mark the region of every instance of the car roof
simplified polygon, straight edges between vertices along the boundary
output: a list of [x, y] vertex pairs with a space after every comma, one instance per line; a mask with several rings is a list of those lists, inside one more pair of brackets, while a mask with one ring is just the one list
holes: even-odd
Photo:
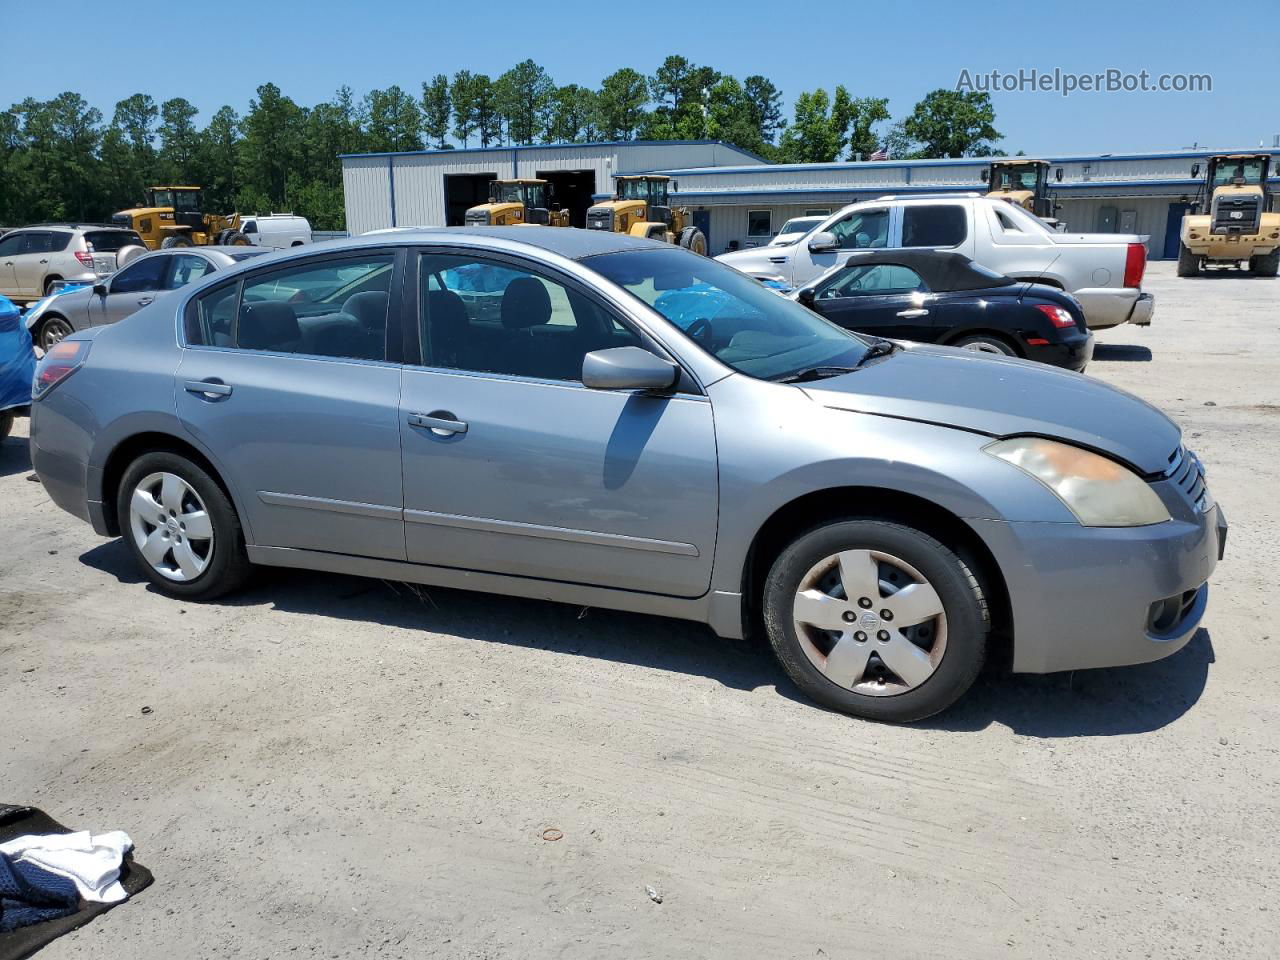
[[933, 292], [946, 292], [994, 288], [1013, 285], [1015, 281], [1003, 276], [996, 278], [976, 269], [972, 260], [965, 255], [953, 252], [924, 249], [899, 249], [856, 251], [850, 254], [842, 267], [835, 268], [831, 273], [851, 267], [883, 264], [905, 266], [915, 271]]
[[460, 242], [469, 239], [497, 239], [541, 250], [574, 260], [606, 253], [672, 247], [666, 243], [607, 231], [523, 225], [519, 226], [442, 227], [409, 227], [385, 229], [342, 240], [328, 241], [324, 246], [333, 247], [377, 245], [394, 238], [394, 242], [408, 244], [419, 242], [437, 245], [451, 241]]

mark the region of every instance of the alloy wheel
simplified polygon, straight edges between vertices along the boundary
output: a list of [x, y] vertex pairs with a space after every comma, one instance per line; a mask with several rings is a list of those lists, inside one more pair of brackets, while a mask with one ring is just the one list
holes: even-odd
[[211, 561], [215, 545], [212, 521], [200, 496], [189, 483], [176, 474], [168, 472], [151, 473], [138, 483], [131, 495], [129, 513], [131, 535], [145, 561], [159, 574], [172, 581], [189, 582], [200, 576]]
[[40, 337], [40, 346], [46, 353], [55, 345], [73, 332], [69, 324], [62, 319], [54, 317], [46, 321], [41, 328]]
[[877, 697], [898, 695], [921, 685], [935, 673], [947, 649], [947, 622], [941, 599], [932, 584], [908, 562], [880, 550], [856, 549], [829, 556], [812, 566], [801, 581], [794, 598], [793, 621], [802, 648], [813, 665], [831, 681], [852, 692]]

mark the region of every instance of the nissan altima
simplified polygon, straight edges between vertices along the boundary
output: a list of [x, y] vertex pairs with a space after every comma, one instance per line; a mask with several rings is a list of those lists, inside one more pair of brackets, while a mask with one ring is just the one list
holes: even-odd
[[[51, 499], [107, 537], [121, 537], [143, 574], [166, 595], [208, 601], [244, 584], [259, 566], [291, 566], [630, 610], [703, 622], [725, 638], [763, 633], [789, 676], [816, 701], [862, 717], [905, 722], [941, 711], [963, 695], [992, 651], [1009, 652], [1014, 671], [1042, 672], [1143, 663], [1177, 652], [1200, 625], [1227, 528], [1197, 459], [1170, 418], [1135, 397], [1074, 373], [948, 347], [903, 345], [846, 331], [723, 264], [662, 243], [609, 233], [528, 227], [398, 230], [261, 257], [215, 272], [114, 324], [75, 331], [51, 347], [36, 371], [31, 428], [33, 464]], [[685, 291], [714, 292], [716, 314], [671, 321], [662, 308]]]

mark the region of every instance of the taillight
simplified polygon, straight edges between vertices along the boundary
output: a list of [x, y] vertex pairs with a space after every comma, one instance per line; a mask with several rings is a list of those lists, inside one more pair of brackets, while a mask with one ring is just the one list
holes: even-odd
[[1043, 304], [1035, 304], [1036, 308], [1048, 317], [1055, 327], [1062, 328], [1071, 328], [1076, 326], [1075, 320], [1071, 313], [1064, 308], [1059, 306]]
[[52, 346], [37, 364], [32, 393], [33, 399], [39, 399], [81, 367], [87, 358], [91, 343], [87, 341], [78, 340], [72, 341], [63, 340]]
[[1147, 253], [1145, 245], [1138, 243], [1130, 243], [1127, 247], [1127, 251], [1123, 284], [1127, 288], [1139, 288], [1144, 275], [1147, 258]]
[[93, 256], [91, 252], [81, 251], [76, 251], [74, 254], [75, 258], [84, 266], [88, 267], [92, 267], [94, 264]]

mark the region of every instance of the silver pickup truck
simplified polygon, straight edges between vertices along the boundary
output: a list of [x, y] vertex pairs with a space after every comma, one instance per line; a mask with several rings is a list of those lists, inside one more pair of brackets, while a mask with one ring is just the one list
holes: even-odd
[[889, 196], [846, 206], [791, 243], [728, 253], [716, 258], [751, 276], [776, 278], [791, 286], [800, 286], [846, 260], [851, 252], [872, 248], [935, 248], [962, 253], [983, 266], [1010, 277], [1053, 285], [1071, 294], [1081, 303], [1090, 329], [1103, 329], [1125, 323], [1150, 325], [1155, 299], [1140, 288], [1146, 265], [1146, 236], [1119, 234], [1085, 234], [1056, 232], [1029, 212], [1004, 200], [969, 194], [924, 196]]

